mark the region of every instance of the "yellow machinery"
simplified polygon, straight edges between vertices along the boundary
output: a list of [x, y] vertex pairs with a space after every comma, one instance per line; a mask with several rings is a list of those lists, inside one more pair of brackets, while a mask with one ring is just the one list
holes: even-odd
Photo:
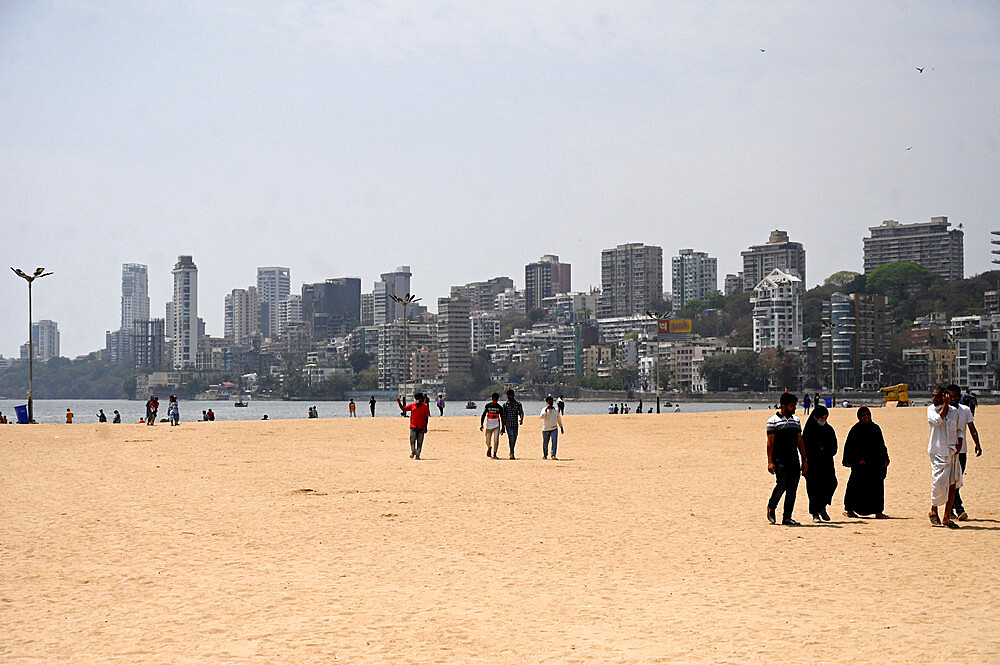
[[908, 388], [908, 384], [898, 384], [898, 385], [880, 388], [883, 398], [884, 406], [909, 406]]

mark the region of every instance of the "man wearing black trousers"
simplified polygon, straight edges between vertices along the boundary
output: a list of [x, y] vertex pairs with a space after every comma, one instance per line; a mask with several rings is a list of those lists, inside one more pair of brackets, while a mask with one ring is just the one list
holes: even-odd
[[773, 525], [776, 521], [775, 511], [783, 493], [784, 499], [782, 525], [799, 526], [792, 516], [800, 474], [808, 470], [805, 448], [801, 434], [802, 430], [800, 422], [795, 413], [798, 398], [794, 395], [785, 391], [780, 398], [780, 410], [767, 421], [766, 429], [768, 472], [775, 476], [776, 482], [767, 506], [767, 519]]

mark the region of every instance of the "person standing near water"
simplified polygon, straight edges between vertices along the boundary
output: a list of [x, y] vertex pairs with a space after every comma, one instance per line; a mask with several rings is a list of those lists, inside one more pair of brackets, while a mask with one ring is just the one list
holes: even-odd
[[149, 426], [153, 426], [157, 417], [158, 405], [158, 400], [155, 395], [151, 395], [145, 406], [146, 406], [146, 424]]
[[66, 423], [68, 424], [72, 424], [74, 416], [73, 411], [72, 413], [71, 409], [67, 408], [66, 415]]
[[370, 398], [369, 403], [371, 414], [371, 415], [374, 419], [375, 416], [376, 406], [376, 400], [373, 394]]
[[439, 394], [436, 404], [439, 410], [439, 415], [443, 417], [444, 410], [446, 404], [443, 395]]
[[350, 399], [349, 404], [349, 417], [356, 417], [356, 405], [353, 399]]
[[169, 398], [168, 408], [167, 412], [168, 420], [171, 426], [175, 426], [179, 425], [179, 405], [176, 396], [171, 395]]
[[766, 430], [767, 471], [775, 477], [775, 486], [767, 505], [767, 519], [772, 524], [776, 523], [775, 511], [779, 501], [784, 493], [784, 503], [782, 524], [789, 526], [800, 526], [792, 517], [800, 474], [808, 471], [807, 457], [801, 431], [801, 424], [795, 413], [797, 398], [793, 394], [786, 392], [779, 397], [780, 410], [767, 421]]
[[888, 519], [884, 512], [884, 483], [889, 463], [889, 458], [882, 431], [879, 426], [872, 421], [871, 412], [867, 407], [860, 407], [857, 412], [858, 421], [849, 432], [844, 448], [843, 465], [851, 468], [851, 473], [844, 496], [845, 515], [854, 518], [863, 515], [874, 514], [877, 519]]
[[[804, 414], [808, 416], [810, 413], [810, 408], [811, 404], [810, 395], [806, 394], [803, 400], [803, 410]], [[808, 421], [807, 424], [808, 426]]]
[[497, 460], [497, 450], [498, 450], [502, 424], [501, 417], [503, 409], [499, 403], [499, 393], [493, 393], [491, 397], [491, 402], [486, 404], [481, 415], [480, 431], [484, 431], [484, 420], [485, 422], [485, 434], [487, 446], [487, 451], [486, 456]]
[[807, 492], [809, 499], [809, 510], [814, 522], [831, 521], [826, 507], [831, 505], [834, 492], [838, 484], [835, 469], [834, 458], [838, 449], [837, 437], [833, 427], [827, 422], [829, 413], [824, 406], [816, 406], [806, 423], [802, 435], [806, 453], [810, 463], [809, 472], [805, 474]]
[[409, 430], [409, 435], [411, 452], [410, 457], [419, 461], [429, 418], [429, 406], [424, 400], [423, 394], [419, 392], [414, 394], [414, 402], [404, 406], [398, 396], [396, 401], [403, 414], [410, 413]]
[[560, 415], [564, 415], [565, 404], [564, 399], [561, 394], [556, 402], [556, 405], [558, 409]]
[[557, 460], [557, 450], [558, 436], [560, 432], [564, 433], [562, 418], [558, 411], [554, 406], [552, 396], [546, 397], [546, 405], [541, 411], [540, 416], [542, 423], [543, 453], [543, 459], [549, 459], [549, 444], [551, 440], [551, 460]]

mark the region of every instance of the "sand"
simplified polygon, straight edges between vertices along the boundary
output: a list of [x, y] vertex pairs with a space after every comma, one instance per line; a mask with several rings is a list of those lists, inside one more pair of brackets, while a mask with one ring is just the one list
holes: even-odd
[[[410, 461], [404, 419], [183, 423], [180, 427], [88, 424], [2, 427], [0, 457], [4, 460], [0, 520], [0, 663], [192, 663], [223, 662], [474, 663], [740, 663], [775, 662], [1000, 663], [997, 551], [1000, 540], [1000, 495], [996, 479], [1000, 449], [991, 443], [1000, 426], [1000, 407], [982, 407], [977, 417], [987, 455], [970, 461], [964, 499], [972, 517], [960, 532], [931, 527], [926, 517], [930, 481], [924, 408], [876, 409], [892, 457], [886, 493], [890, 521], [850, 520], [840, 514], [847, 472], [842, 468], [831, 524], [794, 528], [767, 525], [763, 510], [773, 482], [766, 471], [762, 412], [567, 417], [558, 462], [543, 461], [534, 417], [522, 429], [517, 461], [486, 459], [478, 422], [468, 418], [433, 418], [422, 461]], [[831, 419], [842, 441], [854, 419], [854, 410], [835, 410]], [[808, 519], [803, 482], [795, 517]]]

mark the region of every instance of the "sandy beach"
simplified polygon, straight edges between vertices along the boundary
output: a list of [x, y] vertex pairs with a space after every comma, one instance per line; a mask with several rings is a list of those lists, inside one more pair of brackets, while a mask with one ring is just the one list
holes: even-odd
[[[981, 407], [976, 414], [986, 454], [970, 460], [963, 493], [971, 518], [960, 531], [931, 527], [926, 517], [930, 483], [925, 408], [875, 409], [892, 457], [886, 489], [887, 522], [841, 517], [847, 470], [841, 467], [831, 524], [811, 525], [803, 481], [795, 511], [802, 528], [767, 525], [763, 510], [773, 482], [765, 469], [764, 412], [566, 417], [559, 462], [543, 461], [537, 419], [530, 416], [521, 432], [517, 461], [486, 459], [482, 435], [468, 418], [432, 418], [422, 461], [409, 460], [404, 419], [183, 423], [180, 427], [98, 424], [14, 426], [0, 428], [0, 456], [4, 461], [0, 523], [0, 661], [7, 663], [190, 663], [223, 662], [464, 663], [1000, 663], [998, 552], [1000, 544], [999, 407]], [[836, 409], [830, 418], [842, 443], [854, 420], [854, 410]]]

